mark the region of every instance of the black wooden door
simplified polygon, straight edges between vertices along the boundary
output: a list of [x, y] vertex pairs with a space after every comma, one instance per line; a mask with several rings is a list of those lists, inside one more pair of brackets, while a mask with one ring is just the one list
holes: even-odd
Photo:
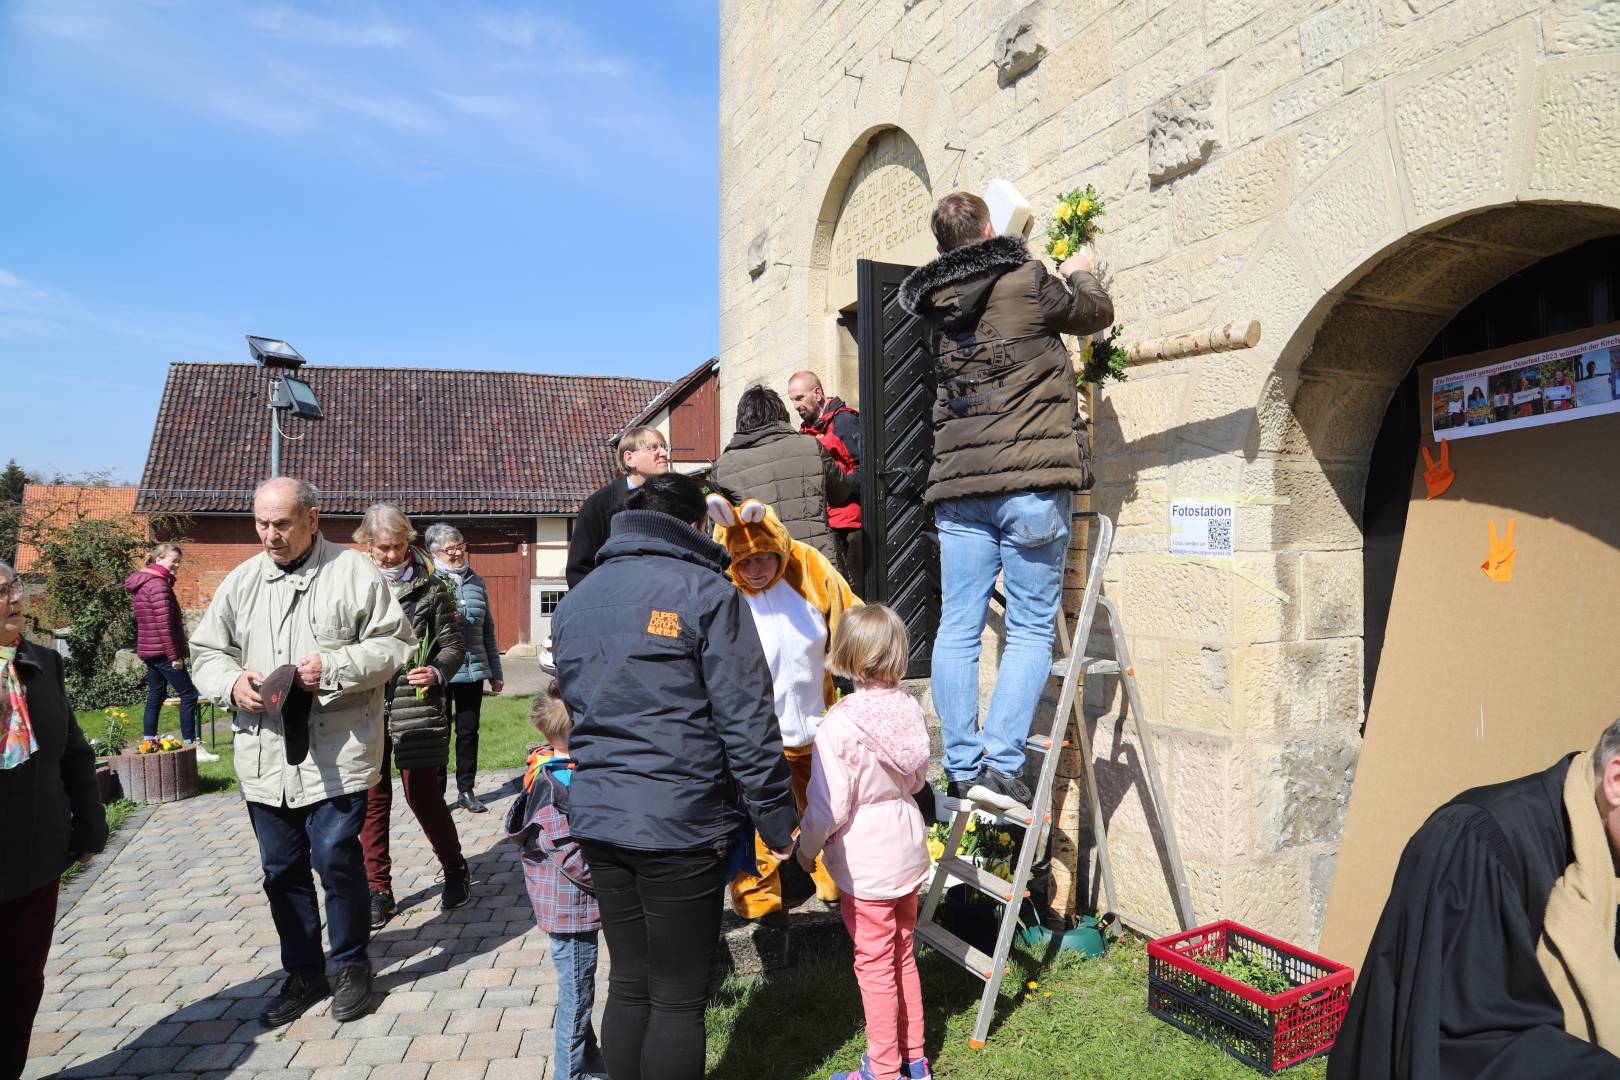
[[927, 354], [920, 320], [908, 314], [898, 303], [899, 286], [912, 267], [857, 260], [857, 334], [863, 450], [862, 520], [866, 553], [865, 599], [886, 603], [900, 615], [910, 634], [909, 678], [927, 677], [940, 608], [939, 546], [932, 513], [922, 502], [934, 446], [931, 414], [936, 390], [932, 362]]

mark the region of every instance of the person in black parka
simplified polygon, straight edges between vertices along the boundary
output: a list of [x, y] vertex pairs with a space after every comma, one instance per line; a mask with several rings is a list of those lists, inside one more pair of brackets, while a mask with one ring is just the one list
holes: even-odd
[[14, 570], [0, 561], [0, 925], [6, 928], [8, 943], [0, 952], [0, 1078], [20, 1077], [26, 1061], [31, 1029], [43, 992], [45, 970], [55, 918], [60, 874], [73, 862], [87, 863], [106, 846], [107, 827], [97, 781], [95, 755], [79, 728], [66, 695], [62, 661], [56, 653], [22, 639], [22, 610]]
[[570, 746], [576, 765], [570, 789], [569, 825], [589, 864], [610, 957], [610, 990], [601, 1039], [611, 1075], [649, 1080], [698, 1080], [705, 1066], [704, 1013], [710, 961], [718, 940], [728, 855], [739, 848], [749, 823], [779, 859], [789, 854], [797, 817], [775, 715], [771, 678], [750, 610], [723, 572], [730, 559], [699, 529], [707, 511], [699, 486], [687, 476], [668, 474], [647, 479], [616, 518], [593, 572], [563, 599], [552, 621], [558, 684], [574, 725]]

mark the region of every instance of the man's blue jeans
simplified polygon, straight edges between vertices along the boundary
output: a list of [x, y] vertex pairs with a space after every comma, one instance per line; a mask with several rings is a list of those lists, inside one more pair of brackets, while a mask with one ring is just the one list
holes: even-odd
[[332, 968], [370, 967], [367, 949], [370, 934], [369, 899], [360, 836], [368, 796], [364, 790], [298, 808], [249, 802], [247, 806], [259, 846], [266, 893], [280, 941], [283, 967], [290, 974], [322, 975], [327, 967], [321, 940], [321, 925], [312, 870], [319, 873], [325, 895]]
[[592, 1022], [592, 1014], [598, 953], [598, 932], [549, 935], [550, 951], [558, 981], [558, 994], [555, 1018], [555, 1053], [551, 1075], [562, 1080], [582, 1080], [595, 1075], [606, 1075], [606, 1068], [599, 1049]]
[[[1025, 765], [1025, 744], [1036, 707], [1048, 677], [1069, 537], [1072, 492], [1058, 490], [945, 500], [935, 506], [941, 560], [942, 608], [932, 655], [932, 699], [942, 725], [945, 773], [953, 780], [972, 780], [985, 764], [1008, 777], [1019, 777]], [[1006, 642], [982, 735], [978, 724], [980, 648], [989, 602], [998, 574], [1002, 574], [1006, 599]]]

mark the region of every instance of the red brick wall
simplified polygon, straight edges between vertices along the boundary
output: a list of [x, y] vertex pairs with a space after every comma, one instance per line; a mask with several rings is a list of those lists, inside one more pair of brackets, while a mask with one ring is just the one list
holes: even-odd
[[[470, 522], [451, 520], [466, 535], [473, 565], [486, 579], [493, 595], [498, 642], [503, 650], [528, 639], [529, 615], [528, 581], [532, 578], [533, 556], [527, 549], [534, 541], [534, 519]], [[183, 611], [201, 616], [223, 579], [237, 566], [262, 550], [249, 516], [192, 517], [158, 539], [172, 539], [182, 544], [184, 555], [175, 590]], [[321, 517], [322, 534], [330, 541], [348, 544], [359, 519], [355, 517]]]
[[[177, 596], [183, 610], [200, 612], [207, 607], [219, 585], [232, 569], [262, 550], [249, 515], [236, 516], [195, 517], [184, 520], [177, 532], [172, 530], [159, 539], [173, 539], [182, 544], [184, 556], [176, 585]], [[358, 522], [357, 518], [322, 518], [322, 531], [328, 538], [346, 543]]]

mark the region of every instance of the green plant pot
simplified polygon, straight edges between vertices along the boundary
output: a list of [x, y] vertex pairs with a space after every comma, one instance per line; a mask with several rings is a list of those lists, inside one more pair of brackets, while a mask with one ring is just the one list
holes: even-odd
[[1024, 926], [1019, 929], [1019, 938], [1022, 944], [1033, 950], [1051, 954], [1063, 951], [1075, 951], [1088, 958], [1102, 958], [1107, 952], [1107, 941], [1104, 924], [1093, 916], [1082, 916], [1079, 925], [1063, 933], [1057, 933], [1043, 925]]

